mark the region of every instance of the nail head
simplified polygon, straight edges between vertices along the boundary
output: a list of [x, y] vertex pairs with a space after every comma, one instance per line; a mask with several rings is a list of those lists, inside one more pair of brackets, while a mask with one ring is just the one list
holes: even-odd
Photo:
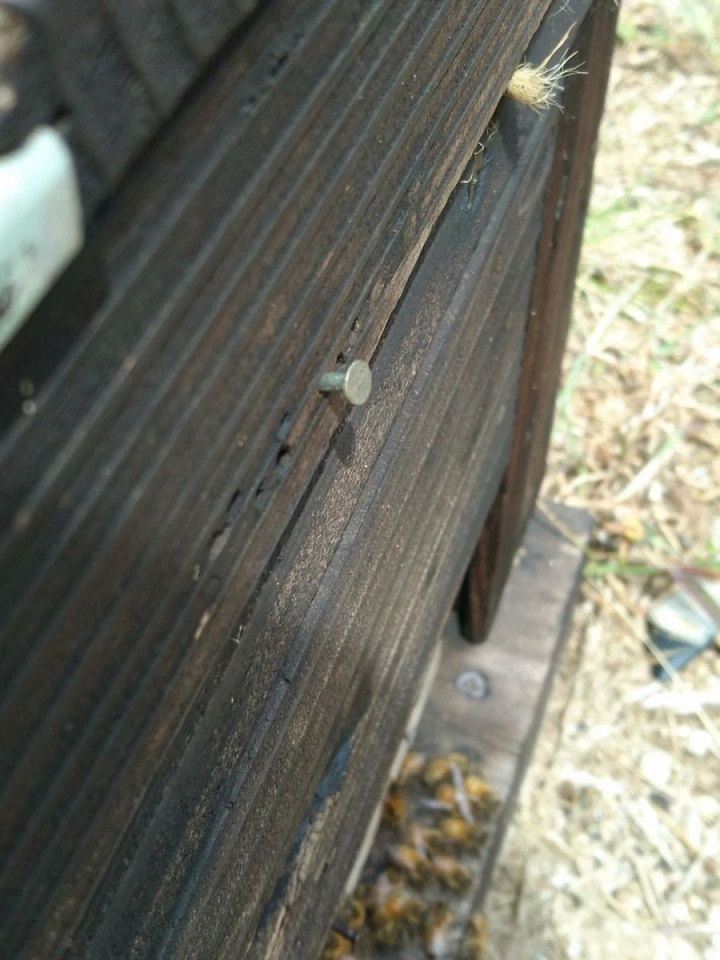
[[365, 361], [355, 360], [344, 370], [324, 375], [321, 379], [320, 386], [321, 392], [342, 392], [346, 399], [353, 405], [362, 405], [368, 400], [372, 387], [372, 374], [369, 366]]

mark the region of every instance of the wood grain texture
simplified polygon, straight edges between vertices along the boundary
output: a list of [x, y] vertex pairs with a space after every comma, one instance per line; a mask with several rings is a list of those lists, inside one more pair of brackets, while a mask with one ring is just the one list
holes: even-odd
[[[243, 699], [246, 720], [231, 719], [240, 740], [261, 729], [269, 683], [293, 631], [288, 627], [259, 646], [242, 628], [260, 602], [319, 472], [330, 456], [353, 458], [353, 429], [343, 406], [320, 398], [314, 384], [342, 348], [367, 357], [376, 351], [414, 264], [511, 69], [513, 50], [502, 45], [502, 29], [531, 30], [540, 9], [492, 3], [474, 20], [460, 4], [424, 5], [424, 18], [404, 6], [374, 7], [352, 22], [350, 5], [323, 18], [313, 51], [321, 82], [293, 60], [257, 110], [246, 109], [276, 27], [259, 17], [248, 37], [247, 57], [227, 60], [121, 192], [93, 238], [108, 254], [109, 300], [37, 398], [37, 414], [14, 425], [0, 449], [3, 476], [0, 607], [4, 627], [0, 759], [3, 775], [3, 931], [11, 953], [43, 956], [71, 938], [87, 912], [87, 938], [122, 880], [168, 782], [230, 661], [266, 663], [265, 678]], [[380, 420], [372, 448], [361, 461], [369, 471], [436, 329], [439, 314], [417, 328], [415, 344], [401, 357], [395, 396], [372, 402]], [[465, 216], [457, 229], [468, 250], [482, 248], [481, 236], [498, 198], [493, 194], [480, 208], [469, 239]], [[511, 189], [532, 203], [544, 175], [537, 170], [528, 195], [518, 188], [535, 155], [531, 150]], [[338, 515], [345, 524], [360, 481], [353, 473]], [[323, 566], [332, 555], [332, 530], [312, 542]], [[489, 182], [495, 192], [506, 188], [514, 166], [506, 160]], [[499, 277], [509, 264], [496, 252], [493, 268]], [[163, 918], [178, 889], [169, 880]], [[449, 263], [446, 275], [459, 285], [462, 275]], [[341, 111], [335, 95], [354, 91]], [[181, 822], [186, 805], [172, 795]], [[238, 121], [223, 130], [219, 115]], [[471, 50], [478, 72], [467, 69]], [[497, 288], [490, 276], [485, 296]]]
[[615, 0], [596, 0], [579, 31], [575, 44], [585, 72], [568, 79], [563, 99], [563, 109], [553, 170], [549, 180], [544, 224], [542, 229], [526, 341], [510, 461], [502, 486], [481, 537], [464, 588], [465, 634], [477, 643], [487, 636], [516, 550], [522, 538], [543, 478], [567, 330], [570, 318], [576, 270], [590, 190], [598, 128], [603, 109], [618, 10]]
[[[393, 31], [370, 35], [378, 47], [375, 73], [358, 56], [370, 39], [362, 31], [353, 48], [359, 66], [341, 79], [332, 72], [312, 98], [299, 68], [275, 91], [282, 110], [261, 112], [231, 140], [234, 147], [209, 161], [219, 125], [206, 122], [221, 109], [240, 114], [249, 89], [230, 69], [167, 138], [148, 170], [123, 194], [95, 242], [107, 245], [114, 295], [39, 402], [34, 421], [21, 423], [4, 444], [3, 544], [13, 576], [3, 585], [2, 614], [15, 610], [11, 633], [20, 652], [8, 651], [8, 676], [28, 649], [27, 635], [48, 612], [35, 602], [30, 622], [16, 604], [31, 583], [53, 608], [77, 578], [77, 567], [96, 552], [129, 487], [135, 491], [138, 509], [155, 516], [179, 510], [178, 477], [186, 500], [204, 492], [214, 511], [208, 527], [222, 527], [227, 506], [239, 488], [251, 505], [253, 488], [262, 487], [263, 505], [289, 465], [286, 456], [278, 478], [274, 462], [287, 446], [297, 455], [305, 442], [312, 443], [312, 470], [338, 422], [314, 389], [318, 376], [343, 351], [370, 355], [468, 153], [467, 138], [453, 124], [442, 138], [435, 122], [466, 103], [463, 86], [449, 99], [447, 85], [467, 71], [454, 34], [449, 42], [435, 16], [428, 25], [404, 15]], [[403, 87], [424, 58], [439, 76], [448, 74], [444, 46], [455, 50], [455, 72], [444, 84], [427, 77], [429, 92], [410, 91], [404, 115], [396, 98], [384, 105], [383, 93]], [[263, 165], [263, 149], [282, 136], [295, 149], [297, 166], [280, 167], [281, 155]], [[332, 56], [345, 36], [326, 21], [327, 34], [315, 38], [314, 59]], [[358, 92], [339, 138], [331, 92], [339, 95]], [[289, 95], [311, 100], [288, 130]], [[50, 564], [68, 573], [57, 589], [41, 578]], [[191, 485], [186, 483], [187, 467], [204, 460], [209, 466]], [[82, 521], [82, 554], [66, 555]], [[246, 539], [256, 520], [241, 518], [235, 527]], [[300, 456], [291, 478], [310, 479]], [[199, 186], [193, 179], [204, 160], [208, 168]], [[187, 197], [177, 196], [177, 186], [191, 182]], [[492, 79], [496, 98], [503, 84]], [[328, 116], [316, 114], [320, 99]], [[207, 470], [217, 464], [213, 485]], [[394, 130], [394, 143], [382, 134]], [[464, 10], [453, 11], [464, 24]]]
[[[436, 756], [460, 749], [482, 760], [486, 779], [503, 803], [501, 814], [483, 851], [481, 864], [472, 887], [453, 921], [461, 932], [471, 912], [482, 912], [484, 899], [491, 882], [493, 870], [535, 742], [567, 632], [585, 559], [577, 544], [587, 544], [593, 527], [589, 514], [550, 503], [549, 509], [576, 538], [576, 543], [571, 545], [543, 513], [536, 510], [524, 535], [519, 562], [513, 567], [487, 643], [472, 647], [462, 638], [457, 621], [453, 618], [446, 632], [441, 666], [417, 734], [416, 749]], [[457, 680], [466, 671], [479, 671], [488, 681], [490, 694], [480, 701], [469, 698], [458, 689]]]
[[[248, 943], [280, 879], [301, 820], [343, 729], [351, 731], [370, 706], [370, 691], [376, 686], [378, 702], [396, 704], [383, 751], [377, 751], [368, 793], [381, 787], [394, 727], [400, 727], [429, 638], [437, 635], [438, 599], [452, 597], [504, 465], [525, 306], [517, 295], [521, 278], [528, 288], [543, 183], [552, 149], [550, 120], [537, 121], [507, 107], [508, 122], [474, 212], [468, 211], [464, 186], [459, 191], [403, 300], [373, 361], [378, 389], [368, 410], [354, 412], [339, 432], [306, 504], [257, 597], [242, 614], [244, 553], [228, 550], [218, 556], [227, 563], [214, 603], [199, 589], [181, 618], [150, 576], [119, 595], [126, 616], [138, 618], [138, 597], [146, 595], [155, 608], [147, 643], [117, 620], [113, 645], [88, 646], [87, 660], [63, 690], [45, 727], [35, 731], [35, 750], [25, 757], [6, 795], [25, 831], [15, 842], [6, 883], [36, 871], [4, 929], [19, 957], [21, 934], [29, 955], [46, 955], [59, 923], [79, 925], [66, 955], [130, 956], [202, 956], [211, 941], [220, 955], [235, 955]], [[32, 822], [23, 818], [23, 798], [33, 782], [46, 785]], [[409, 614], [421, 637], [401, 644]], [[431, 610], [417, 621], [418, 589]], [[168, 611], [178, 619], [175, 634], [166, 628]], [[198, 696], [196, 684], [205, 671], [211, 675]], [[134, 545], [143, 531], [127, 531], [128, 543]], [[385, 634], [393, 638], [384, 651], [376, 647]], [[518, 226], [510, 235], [503, 228], [509, 218]], [[92, 711], [81, 723], [84, 697]], [[34, 682], [58, 683], [57, 673]], [[403, 673], [401, 651], [412, 659]], [[33, 934], [28, 919], [41, 918]], [[195, 584], [188, 568], [186, 591]], [[441, 488], [439, 509], [430, 509]]]
[[[457, 181], [547, 4], [510, 2], [295, 3], [279, 0], [254, 14], [129, 175], [93, 227], [91, 242], [105, 255], [109, 297], [39, 390], [36, 415], [15, 421], [0, 442], [0, 620], [3, 630], [0, 712], [2, 952], [24, 958], [311, 957], [319, 946], [371, 810], [379, 797], [420, 676], [505, 470], [545, 183], [554, 149], [556, 112], [539, 118], [508, 103], [501, 108], [474, 204]], [[367, 408], [353, 411], [317, 393], [319, 373], [357, 355], [371, 360], [377, 387]], [[557, 35], [561, 18], [552, 15], [544, 42]], [[158, 87], [151, 95], [154, 110], [169, 93]]]
[[[72, 0], [66, 3], [33, 6], [32, 31], [38, 34], [52, 66], [51, 86], [56, 93], [51, 114], [46, 99], [27, 89], [27, 111], [46, 112], [42, 122], [54, 122], [59, 109], [69, 121], [69, 139], [76, 157], [85, 207], [89, 216], [114, 192], [149, 144], [158, 138], [189, 96], [207, 83], [218, 62], [239, 62], [259, 77], [251, 108], [295, 62], [302, 60], [306, 78], [320, 78], [326, 65], [321, 58], [314, 63], [315, 45], [329, 22], [341, 22], [352, 31], [384, 19], [391, 6], [404, 9], [412, 23], [420, 25], [429, 18], [452, 24], [451, 1], [440, 5], [417, 0], [408, 4], [330, 0], [297, 0], [293, 2], [261, 3], [255, 0], [100, 0]], [[481, 10], [470, 10], [460, 33], [471, 33], [473, 22], [481, 22], [485, 28], [512, 35], [513, 26], [504, 25], [504, 12], [496, 22], [499, 6], [489, 1]], [[546, 0], [525, 4], [515, 0], [504, 4], [513, 19], [520, 15], [519, 30], [548, 4]], [[273, 31], [264, 49], [253, 48], [253, 39], [264, 23]], [[340, 60], [350, 52], [338, 43], [334, 60]]]
[[[231, 72], [206, 100], [197, 104], [127, 195], [118, 196], [116, 212], [96, 238], [111, 251], [112, 299], [37, 402], [38, 411], [8, 436], [1, 451], [4, 486], [0, 609], [8, 640], [3, 651], [3, 689], [14, 686], [6, 714], [28, 732], [55, 696], [60, 680], [102, 630], [125, 636], [159, 612], [157, 598], [169, 601], [172, 590], [204, 592], [199, 615], [211, 605], [222, 578], [223, 554], [247, 550], [248, 598], [278, 542], [345, 411], [325, 403], [314, 388], [320, 371], [333, 366], [339, 349], [371, 355], [451, 183], [444, 166], [445, 187], [439, 191], [401, 154], [391, 172], [377, 157], [392, 154], [376, 122], [379, 90], [358, 98], [355, 109], [370, 116], [367, 130], [357, 115], [346, 116], [347, 148], [356, 157], [361, 131], [365, 164], [374, 163], [377, 175], [367, 184], [362, 170], [350, 170], [327, 191], [327, 167], [336, 170], [336, 156], [317, 149], [319, 119], [310, 109], [287, 134], [287, 115], [281, 114], [264, 136], [303, 134], [302, 174], [285, 204], [273, 184], [279, 170], [254, 167], [251, 149], [262, 137], [259, 123], [221, 164], [211, 163], [206, 189], [194, 191], [167, 214], [169, 198], [211, 147], [194, 139], [202, 131], [211, 143], [219, 124], [198, 126], [223, 105], [231, 112], [241, 104], [225, 100], [236, 79]], [[422, 57], [442, 53], [428, 46], [428, 24], [413, 23], [414, 33], [400, 49], [380, 38], [384, 83], [392, 85]], [[262, 185], [251, 199], [262, 197], [273, 228], [271, 246], [256, 242], [267, 234], [257, 203], [242, 204], [242, 163], [248, 177], [261, 170]], [[47, 678], [39, 688], [32, 680], [35, 714], [12, 709], [25, 699], [30, 669]], [[218, 225], [218, 216], [230, 189], [241, 192], [237, 208]], [[329, 29], [315, 56], [335, 52], [342, 36]], [[402, 130], [403, 117], [394, 101], [381, 120]], [[441, 137], [423, 161], [446, 163]], [[299, 72], [289, 78], [285, 93], [304, 94]], [[136, 623], [116, 623], [120, 599]], [[294, 234], [291, 227], [304, 209], [306, 230]], [[338, 264], [318, 275], [318, 257]], [[328, 78], [316, 98], [327, 100], [331, 87]], [[14, 726], [7, 747], [24, 741]], [[277, 259], [283, 244], [289, 249], [281, 271]], [[257, 256], [242, 258], [254, 238]], [[325, 150], [338, 142], [334, 136], [320, 143]], [[430, 37], [441, 30], [435, 13]], [[344, 78], [357, 91], [358, 76]], [[281, 183], [293, 182], [290, 167]], [[175, 180], [166, 176], [172, 160]], [[437, 132], [431, 122], [422, 133]]]
[[[126, 878], [115, 909], [133, 917], [133, 925], [106, 923], [108, 939], [97, 933], [92, 945], [98, 956], [111, 955], [125, 943], [153, 943], [161, 956], [241, 956], [261, 924], [275, 931], [267, 955], [312, 956], [312, 944], [320, 945], [327, 915], [309, 923], [319, 902], [330, 910], [338, 879], [327, 867], [328, 850], [360, 842], [366, 809], [353, 812], [353, 830], [341, 816], [356, 793], [350, 775], [362, 781], [367, 800], [377, 797], [429, 644], [437, 635], [443, 597], [446, 606], [472, 549], [472, 529], [479, 529], [504, 459], [525, 306], [516, 299], [519, 278], [527, 276], [536, 233], [522, 228], [509, 248], [501, 228], [504, 203], [525, 211], [521, 223], [531, 224], [551, 148], [538, 128], [525, 162], [538, 176], [510, 182], [493, 205], [493, 230], [472, 224], [477, 247], [466, 246], [468, 224], [463, 191], [439, 230], [435, 257], [429, 250], [373, 363], [378, 392], [366, 410], [356, 411], [338, 436], [324, 470], [242, 632], [240, 649], [227, 648], [228, 661], [210, 701], [194, 719], [192, 738], [143, 838], [143, 849]], [[342, 749], [348, 751], [341, 788], [321, 809], [323, 832], [311, 829], [312, 857], [302, 843], [303, 894], [277, 928], [275, 912], [296, 862], [286, 863], [324, 771]], [[213, 613], [214, 626], [232, 630], [237, 610], [230, 595]], [[339, 851], [333, 870], [343, 873], [350, 865]], [[266, 940], [255, 936], [252, 950], [260, 957]], [[491, 331], [503, 358], [500, 364], [488, 337]], [[184, 797], [181, 809], [171, 798]]]

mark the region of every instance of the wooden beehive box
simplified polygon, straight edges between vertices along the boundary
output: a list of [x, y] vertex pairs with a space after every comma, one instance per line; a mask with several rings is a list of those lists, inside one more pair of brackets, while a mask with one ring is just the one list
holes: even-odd
[[[40, 5], [14, 67], [19, 103], [0, 131], [4, 150], [13, 149], [24, 124], [57, 121], [73, 150], [86, 217], [86, 248], [1, 355], [0, 444], [1, 791], [0, 953], [16, 960], [142, 958], [315, 958], [381, 792], [433, 646], [461, 587], [466, 630], [477, 640], [486, 634], [542, 477], [616, 19], [614, 0], [394, 0], [227, 0], [70, 0]], [[536, 113], [502, 97], [522, 57], [540, 62], [562, 39], [584, 72], [567, 79], [560, 108]], [[358, 358], [370, 362], [375, 383], [368, 403], [357, 408], [317, 390], [321, 374]], [[472, 189], [460, 181], [481, 141], [483, 163]]]

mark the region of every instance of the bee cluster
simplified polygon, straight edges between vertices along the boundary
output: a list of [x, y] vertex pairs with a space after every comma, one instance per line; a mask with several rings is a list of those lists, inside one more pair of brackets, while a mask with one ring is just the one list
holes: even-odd
[[460, 909], [473, 882], [490, 824], [501, 804], [467, 757], [460, 752], [431, 758], [412, 752], [404, 760], [398, 779], [391, 785], [384, 801], [382, 823], [357, 890], [343, 905], [322, 955], [322, 960], [359, 960], [374, 957], [427, 957], [436, 960], [453, 957], [465, 960], [480, 960], [485, 954], [486, 926], [483, 916], [471, 914], [463, 931], [458, 929], [458, 914], [468, 911]]

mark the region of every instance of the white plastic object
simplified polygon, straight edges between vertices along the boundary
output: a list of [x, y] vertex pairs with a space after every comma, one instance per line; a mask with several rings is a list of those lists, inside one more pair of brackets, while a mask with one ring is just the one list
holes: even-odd
[[19, 149], [0, 157], [0, 349], [12, 337], [57, 278], [83, 245], [84, 231], [81, 203], [71, 153], [63, 137], [52, 127], [38, 127]]
[[[718, 625], [698, 599], [687, 590], [679, 587], [653, 603], [648, 612], [648, 619], [652, 627], [669, 637], [688, 645], [702, 647], [712, 641], [720, 631]], [[707, 594], [711, 602], [720, 607], [720, 582], [697, 576], [694, 580], [695, 586]]]

